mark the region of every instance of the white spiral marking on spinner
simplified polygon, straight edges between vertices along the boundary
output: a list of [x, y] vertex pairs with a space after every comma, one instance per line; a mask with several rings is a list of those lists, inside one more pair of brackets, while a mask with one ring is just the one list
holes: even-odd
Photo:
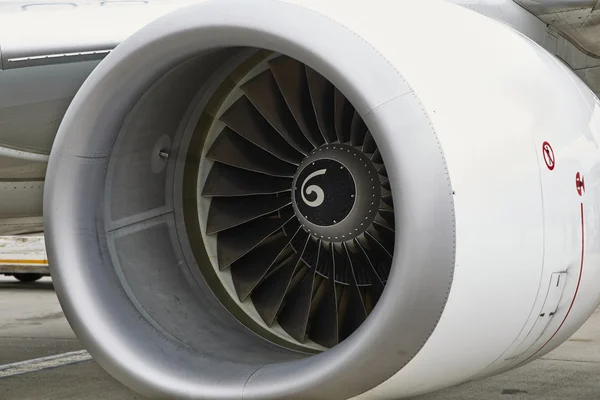
[[311, 185], [306, 188], [306, 194], [309, 195], [316, 193], [317, 197], [314, 201], [309, 201], [305, 196], [305, 190], [304, 188], [308, 181], [315, 177], [320, 175], [324, 175], [327, 171], [327, 169], [322, 169], [316, 171], [312, 173], [306, 178], [302, 184], [301, 189], [301, 195], [303, 200], [305, 204], [311, 207], [319, 207], [324, 202], [325, 196], [324, 192], [322, 188], [316, 185]]

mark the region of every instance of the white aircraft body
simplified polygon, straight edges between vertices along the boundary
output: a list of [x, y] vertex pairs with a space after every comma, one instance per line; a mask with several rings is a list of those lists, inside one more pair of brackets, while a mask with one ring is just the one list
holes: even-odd
[[391, 399], [416, 395], [507, 371], [544, 355], [569, 338], [600, 305], [600, 99], [600, 10], [593, 0], [372, 0], [47, 1], [43, 3], [0, 2], [0, 235], [44, 234], [53, 281], [64, 312], [81, 342], [108, 372], [131, 388], [150, 398], [207, 399]]

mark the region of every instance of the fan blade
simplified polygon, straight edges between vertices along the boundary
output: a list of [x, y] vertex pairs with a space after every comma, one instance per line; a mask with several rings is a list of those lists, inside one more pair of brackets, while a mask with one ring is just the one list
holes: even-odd
[[377, 150], [377, 146], [375, 141], [370, 132], [371, 131], [367, 131], [363, 144], [362, 151], [365, 153], [371, 154], [373, 153]]
[[392, 217], [392, 222], [389, 222], [385, 217], [381, 215], [381, 211], [375, 216], [374, 221], [374, 223], [376, 223], [382, 227], [392, 232], [395, 232], [393, 218], [393, 214]]
[[383, 164], [383, 160], [379, 150], [377, 148], [371, 157], [372, 162], [375, 163], [379, 164]]
[[249, 196], [243, 199], [235, 197], [220, 197], [214, 198], [211, 202], [207, 220], [207, 224], [206, 233], [210, 235], [242, 224], [271, 213], [291, 204], [291, 199], [288, 193], [281, 195], [263, 195]]
[[351, 129], [351, 137], [350, 141], [352, 146], [361, 146], [364, 142], [367, 131], [367, 127], [361, 117], [356, 110], [352, 118]]
[[[255, 307], [261, 317], [268, 326], [272, 325], [281, 306], [295, 272], [301, 262], [301, 253], [297, 253], [286, 264], [265, 278], [252, 293], [251, 297]], [[305, 246], [308, 242], [309, 238], [307, 234], [305, 241]]]
[[292, 114], [305, 137], [309, 140], [314, 147], [318, 147], [324, 143], [324, 140], [320, 133], [312, 105], [307, 80], [304, 64], [285, 56], [282, 56], [270, 61], [270, 68], [282, 94]]
[[[362, 253], [353, 240], [353, 241], [344, 243], [344, 250], [348, 257], [349, 261], [348, 265], [349, 273], [353, 273], [354, 278], [356, 282], [359, 287], [365, 286], [371, 284], [371, 278], [369, 268], [366, 268], [366, 260], [363, 258]], [[350, 282], [352, 279], [349, 279]]]
[[391, 226], [394, 226], [395, 222], [394, 212], [393, 210], [385, 209], [381, 209], [380, 208], [379, 213]]
[[306, 155], [314, 148], [302, 133], [288, 107], [270, 70], [267, 70], [243, 85], [241, 88], [251, 102], [261, 114], [289, 144], [297, 150]]
[[263, 241], [283, 227], [290, 219], [294, 218], [292, 207], [282, 210], [281, 215], [268, 215], [228, 230], [219, 233], [217, 239], [217, 252], [219, 267], [221, 270], [226, 268], [253, 249]]
[[372, 266], [374, 267], [378, 275], [382, 280], [386, 281], [389, 274], [392, 262], [392, 255], [374, 238], [366, 231], [365, 236], [366, 242], [366, 246], [361, 244], [367, 254]]
[[[306, 334], [309, 315], [311, 307], [315, 276], [316, 266], [315, 264], [309, 271], [302, 281], [286, 298], [286, 303], [281, 312], [278, 321], [282, 328], [291, 336], [300, 342], [304, 342]], [[318, 262], [319, 252], [321, 246], [319, 241], [316, 247], [317, 254], [316, 257]]]
[[238, 168], [215, 162], [206, 180], [202, 193], [203, 196], [210, 197], [223, 197], [242, 196], [264, 194], [270, 194], [291, 191], [292, 180], [288, 178], [272, 177], [249, 171], [242, 170]]
[[345, 143], [350, 141], [351, 127], [354, 111], [353, 106], [339, 90], [335, 89], [334, 100], [334, 119], [337, 138], [340, 143]]
[[302, 257], [302, 261], [310, 268], [317, 268], [318, 264], [318, 256], [320, 252], [321, 244], [320, 246], [321, 241], [311, 236], [311, 239], [307, 247], [307, 251], [305, 251]]
[[220, 120], [231, 129], [249, 141], [278, 158], [284, 161], [298, 165], [305, 156], [288, 144], [266, 120], [261, 115], [247, 97], [242, 96], [221, 115]]
[[392, 256], [395, 242], [395, 234], [393, 230], [383, 225], [378, 223], [377, 221], [373, 221], [373, 223], [367, 230], [368, 233], [381, 244], [390, 255]]
[[381, 186], [385, 189], [389, 191], [391, 191], [391, 187], [389, 179], [385, 179], [381, 184]]
[[[291, 237], [283, 235], [273, 241], [254, 249], [249, 253], [231, 265], [232, 280], [240, 301], [245, 301], [276, 261], [284, 252], [286, 248], [290, 250], [289, 245]], [[301, 229], [298, 226], [297, 230]]]
[[360, 253], [354, 255], [355, 259], [351, 260], [353, 265], [362, 265], [366, 271], [370, 279], [371, 285], [371, 289], [374, 296], [374, 302], [376, 303], [379, 299], [384, 289], [384, 279], [378, 274], [377, 270], [371, 261], [367, 253], [357, 240], [353, 241]]
[[335, 130], [334, 115], [333, 104], [334, 106], [334, 86], [326, 79], [321, 75], [307, 66], [306, 71], [308, 86], [318, 126], [323, 137], [328, 144], [337, 141]]
[[284, 177], [293, 177], [296, 171], [296, 167], [275, 157], [269, 153], [256, 146], [233, 131], [229, 128], [225, 127], [221, 132], [207, 153], [206, 158], [225, 164], [246, 170], [273, 176]]
[[324, 248], [320, 252], [320, 263], [319, 271], [329, 271], [329, 274], [325, 275], [326, 279], [322, 282], [324, 293], [321, 294], [321, 299], [310, 323], [309, 334], [309, 338], [315, 342], [325, 347], [332, 347], [339, 343], [338, 326], [338, 303], [334, 278], [335, 272], [332, 257], [334, 256]]
[[334, 261], [336, 266], [343, 264], [349, 264], [349, 284], [346, 288], [345, 299], [346, 304], [344, 312], [340, 312], [340, 340], [342, 341], [348, 337], [363, 323], [367, 316], [366, 309], [359, 289], [357, 283], [348, 252], [348, 250], [344, 244], [344, 248], [345, 254], [334, 251]]
[[381, 200], [386, 204], [391, 207], [393, 207], [393, 199], [391, 194], [384, 194], [386, 195], [382, 195]]

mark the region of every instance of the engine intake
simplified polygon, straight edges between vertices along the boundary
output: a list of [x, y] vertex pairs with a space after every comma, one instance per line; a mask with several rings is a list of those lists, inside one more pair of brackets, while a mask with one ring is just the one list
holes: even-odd
[[454, 266], [454, 217], [452, 191], [443, 155], [427, 113], [401, 74], [374, 48], [350, 30], [313, 11], [280, 1], [224, 1], [200, 3], [157, 20], [124, 42], [101, 63], [80, 90], [66, 114], [53, 147], [46, 183], [45, 211], [48, 252], [60, 301], [77, 335], [102, 366], [126, 384], [147, 396], [189, 398], [350, 398], [377, 386], [401, 369], [421, 349], [438, 322], [449, 293]]

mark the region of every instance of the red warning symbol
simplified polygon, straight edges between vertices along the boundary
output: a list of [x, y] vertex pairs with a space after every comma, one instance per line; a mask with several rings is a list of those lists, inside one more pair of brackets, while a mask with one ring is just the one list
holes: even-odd
[[585, 184], [583, 175], [579, 172], [577, 172], [576, 177], [576, 186], [579, 196], [583, 196], [583, 195], [585, 192]]
[[552, 171], [555, 167], [555, 155], [553, 150], [551, 146], [548, 142], [544, 142], [542, 146], [542, 150], [545, 163], [549, 170]]

